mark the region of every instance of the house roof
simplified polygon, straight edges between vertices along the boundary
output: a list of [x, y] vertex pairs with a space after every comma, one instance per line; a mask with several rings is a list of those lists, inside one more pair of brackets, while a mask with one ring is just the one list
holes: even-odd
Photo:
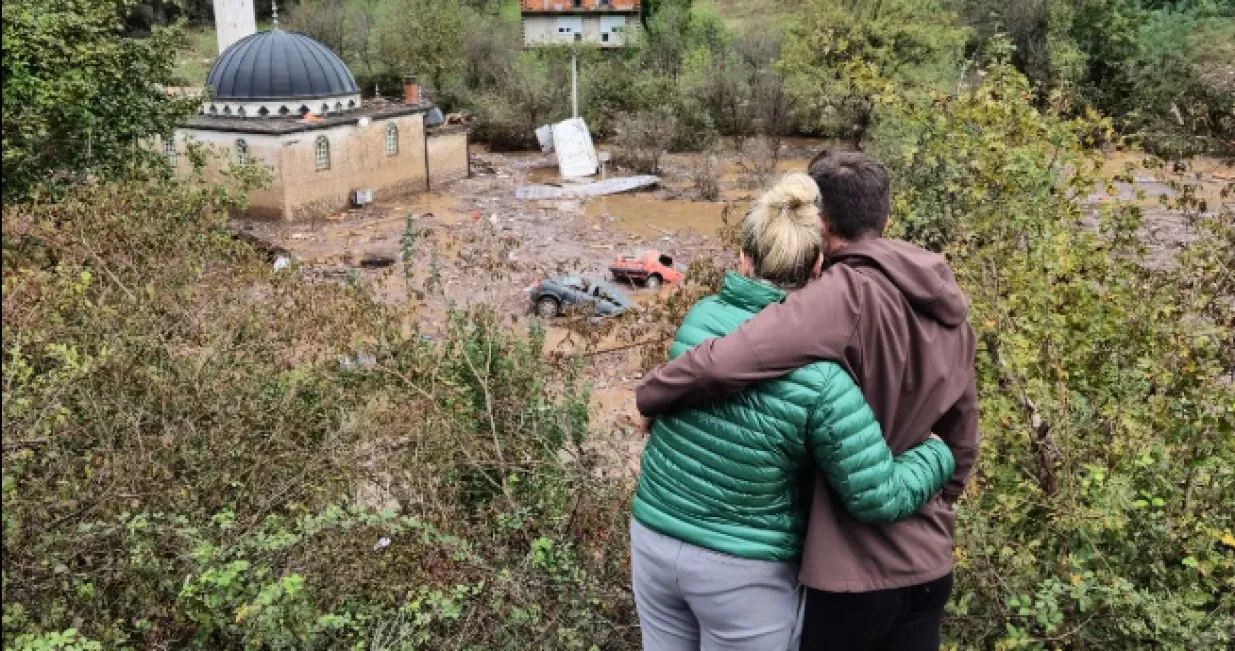
[[527, 15], [567, 15], [590, 14], [622, 14], [639, 13], [641, 9], [641, 0], [573, 0], [520, 0], [521, 13]]
[[344, 125], [355, 124], [365, 118], [375, 121], [418, 113], [424, 113], [433, 108], [432, 103], [410, 104], [387, 104], [367, 103], [359, 109], [341, 114], [310, 119], [283, 117], [274, 117], [259, 119], [240, 119], [229, 117], [196, 116], [185, 121], [180, 126], [184, 128], [250, 134], [279, 135], [324, 129]]

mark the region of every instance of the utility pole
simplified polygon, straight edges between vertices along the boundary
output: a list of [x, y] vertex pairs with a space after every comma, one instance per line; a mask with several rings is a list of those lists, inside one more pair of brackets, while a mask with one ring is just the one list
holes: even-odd
[[572, 118], [579, 118], [578, 107], [577, 74], [577, 47], [572, 46]]

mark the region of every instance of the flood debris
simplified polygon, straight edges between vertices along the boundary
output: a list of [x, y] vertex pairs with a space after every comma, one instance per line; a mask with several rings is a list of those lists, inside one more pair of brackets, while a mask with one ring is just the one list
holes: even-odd
[[551, 125], [545, 125], [535, 130], [535, 134], [543, 152], [548, 153], [552, 152], [556, 153], [560, 176], [565, 178], [594, 176], [599, 170], [600, 160], [594, 147], [589, 129], [582, 118], [573, 118]]
[[366, 251], [359, 261], [359, 265], [364, 268], [383, 268], [393, 266], [397, 261], [397, 253], [386, 251]]
[[616, 194], [652, 187], [660, 184], [660, 177], [651, 175], [634, 176], [613, 178], [590, 183], [558, 186], [536, 184], [522, 186], [516, 189], [516, 198], [528, 200], [578, 199]]
[[290, 258], [291, 254], [286, 248], [257, 235], [246, 230], [242, 230], [232, 229], [234, 239], [245, 242], [251, 246], [263, 256], [268, 262], [275, 263], [279, 257], [285, 257]]
[[376, 366], [376, 356], [370, 353], [360, 352], [354, 356], [342, 355], [337, 357], [339, 367], [341, 371], [357, 371], [371, 368]]
[[651, 289], [659, 288], [662, 283], [675, 283], [685, 278], [684, 270], [680, 264], [675, 263], [673, 257], [655, 250], [641, 250], [630, 254], [619, 256], [609, 265], [609, 271], [615, 280], [642, 284]]

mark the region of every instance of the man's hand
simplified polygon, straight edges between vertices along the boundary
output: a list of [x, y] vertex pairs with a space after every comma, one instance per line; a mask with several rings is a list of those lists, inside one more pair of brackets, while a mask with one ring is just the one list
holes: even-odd
[[649, 436], [652, 430], [654, 419], [649, 417], [643, 417], [641, 416], [639, 420], [639, 425], [638, 430], [645, 438]]

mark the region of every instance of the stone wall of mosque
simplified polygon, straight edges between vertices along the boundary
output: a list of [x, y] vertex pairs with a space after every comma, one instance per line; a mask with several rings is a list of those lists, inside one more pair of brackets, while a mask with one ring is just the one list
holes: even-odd
[[266, 166], [271, 174], [271, 182], [265, 187], [249, 192], [249, 209], [245, 212], [250, 216], [266, 219], [286, 219], [286, 205], [283, 186], [280, 176], [281, 158], [284, 146], [282, 136], [245, 133], [233, 133], [201, 129], [179, 128], [175, 134], [175, 150], [170, 150], [168, 140], [160, 139], [158, 144], [162, 153], [182, 176], [193, 172], [193, 156], [191, 152], [194, 148], [202, 154], [201, 159], [204, 165], [201, 171], [205, 180], [218, 180], [225, 169], [234, 164], [254, 163]]
[[423, 113], [406, 115], [301, 132], [282, 136], [281, 175], [286, 205], [286, 219], [295, 220], [309, 219], [347, 208], [353, 191], [371, 189], [375, 199], [426, 189], [426, 167]]
[[251, 162], [268, 166], [272, 178], [268, 187], [251, 192], [247, 217], [300, 221], [320, 217], [349, 208], [353, 191], [371, 189], [375, 200], [426, 190], [429, 184], [441, 184], [468, 176], [467, 133], [463, 127], [439, 127], [427, 141], [422, 112], [397, 116], [381, 117], [274, 135], [222, 131], [217, 129], [178, 128], [172, 150], [162, 139], [158, 144], [180, 172], [188, 173], [192, 168], [188, 151], [192, 142], [210, 154], [204, 172], [207, 179], [216, 178], [229, 164]]
[[430, 129], [428, 137], [428, 154], [430, 183], [433, 188], [469, 176], [468, 141], [467, 128], [460, 126], [446, 126]]

